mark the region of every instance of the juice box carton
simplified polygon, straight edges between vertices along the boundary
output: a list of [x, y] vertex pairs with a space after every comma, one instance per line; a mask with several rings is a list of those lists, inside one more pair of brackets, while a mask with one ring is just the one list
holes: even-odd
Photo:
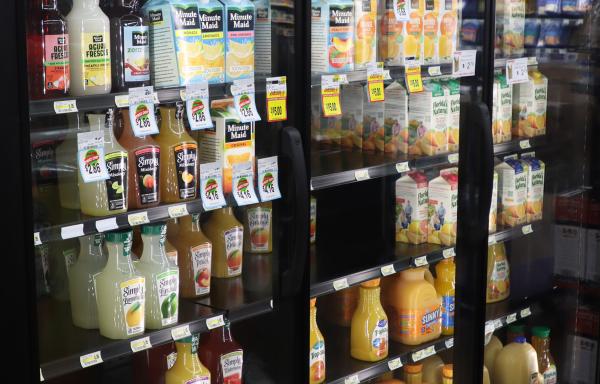
[[254, 0], [254, 4], [256, 9], [255, 40], [255, 72], [262, 74], [271, 74], [272, 70], [272, 36], [271, 23], [272, 15], [271, 11], [270, 0]]
[[458, 5], [456, 0], [440, 0], [440, 13], [439, 20], [438, 57], [440, 63], [448, 63], [452, 61], [454, 53], [457, 49], [458, 35]]
[[458, 168], [449, 168], [440, 171], [440, 176], [430, 181], [429, 185], [428, 220], [429, 220], [427, 242], [430, 243], [451, 246], [456, 243], [456, 234], [458, 191]]
[[512, 115], [513, 121], [513, 135], [517, 136], [530, 137], [546, 134], [546, 128], [547, 96], [548, 83], [547, 78], [536, 68], [529, 70], [529, 78], [527, 82], [515, 84], [513, 88], [513, 111]]
[[458, 80], [454, 79], [450, 79], [442, 81], [445, 96], [448, 101], [448, 113], [447, 118], [448, 126], [447, 131], [448, 151], [458, 151], [459, 143], [460, 112], [460, 84]]
[[527, 184], [526, 207], [526, 214], [527, 222], [531, 222], [542, 219], [543, 202], [544, 192], [545, 165], [541, 160], [531, 157], [526, 157], [521, 160], [522, 166], [527, 168]]
[[439, 81], [425, 80], [423, 83], [424, 91], [419, 93], [413, 93], [409, 95], [409, 154], [420, 155], [432, 155], [447, 152], [448, 147], [447, 132], [448, 101], [445, 96], [443, 88]]
[[219, 1], [213, 0], [199, 0], [199, 13], [202, 37], [202, 53], [201, 57], [206, 79], [209, 83], [223, 83], [225, 80], [225, 46], [223, 5]]
[[439, 62], [438, 54], [439, 50], [438, 43], [438, 32], [439, 28], [438, 24], [438, 20], [440, 12], [440, 0], [424, 0], [425, 7], [423, 15], [423, 34], [422, 57], [422, 64], [433, 64]]
[[526, 213], [527, 181], [527, 171], [519, 160], [513, 159], [508, 159], [494, 167], [498, 174], [498, 187], [499, 205], [498, 203], [499, 217], [498, 224], [511, 227], [526, 223]]
[[202, 52], [202, 39], [199, 8], [198, 0], [151, 0], [143, 6], [142, 11], [149, 21], [150, 39], [151, 73], [154, 86], [159, 87], [171, 87], [197, 83], [205, 80]]
[[489, 220], [488, 227], [489, 233], [494, 233], [497, 229], [497, 214], [498, 192], [498, 173], [494, 169], [493, 178], [493, 185], [491, 202], [489, 216]]
[[427, 239], [429, 197], [428, 196], [428, 183], [427, 178], [423, 172], [413, 171], [406, 174], [397, 180], [395, 185], [396, 203], [396, 241], [405, 243], [416, 244], [426, 243]]
[[247, 0], [227, 0], [221, 2], [224, 6], [224, 12], [226, 20], [225, 27], [225, 50], [226, 54], [225, 65], [226, 72], [225, 77], [225, 82], [231, 82], [239, 79], [252, 78], [254, 75], [255, 41], [255, 8], [253, 3]]
[[354, 4], [353, 0], [333, 0], [327, 1], [321, 0], [312, 0], [311, 5], [311, 64], [313, 72], [332, 73], [350, 71], [354, 70]]
[[525, 0], [501, 0], [503, 3], [503, 13], [502, 48], [501, 46], [503, 55], [507, 57], [514, 56], [519, 56], [524, 54], [524, 37], [525, 15]]
[[363, 85], [363, 141], [362, 146], [363, 151], [371, 151], [384, 152], [384, 120], [385, 102], [370, 102], [368, 98], [368, 85]]
[[381, 1], [379, 7], [379, 37], [378, 48], [380, 59], [388, 65], [405, 65], [405, 58], [410, 57], [420, 61], [422, 57], [423, 19], [423, 14], [424, 2], [417, 0], [411, 0], [413, 8], [410, 11], [408, 21], [398, 21], [395, 16], [392, 0], [385, 0], [385, 2]]
[[341, 93], [342, 114], [341, 131], [341, 145], [342, 149], [350, 150], [353, 148], [362, 149], [363, 121], [363, 86], [356, 84], [352, 84], [342, 86]]
[[408, 153], [408, 95], [406, 90], [399, 82], [395, 81], [387, 86], [385, 90], [384, 123], [384, 152], [389, 153], [398, 153], [396, 152]]
[[211, 104], [211, 114], [214, 124], [213, 128], [198, 131], [198, 146], [203, 149], [200, 152], [200, 164], [218, 162], [222, 166], [223, 174], [223, 189], [225, 193], [230, 193], [232, 189], [232, 170], [234, 164], [248, 162], [255, 163], [255, 127], [253, 122], [249, 123], [244, 123], [240, 122], [234, 107], [233, 99], [225, 99], [223, 100], [214, 100]]
[[354, 46], [354, 61], [355, 69], [364, 69], [368, 63], [372, 63], [376, 62], [377, 48], [377, 0], [354, 0], [354, 23], [355, 21], [354, 34], [355, 39]]
[[512, 133], [511, 129], [512, 125], [512, 115], [513, 95], [512, 86], [507, 83], [506, 75], [500, 74], [495, 74], [494, 83], [496, 87], [497, 96], [496, 97], [497, 102], [496, 121], [496, 133], [494, 142], [500, 143], [510, 141], [512, 138]]

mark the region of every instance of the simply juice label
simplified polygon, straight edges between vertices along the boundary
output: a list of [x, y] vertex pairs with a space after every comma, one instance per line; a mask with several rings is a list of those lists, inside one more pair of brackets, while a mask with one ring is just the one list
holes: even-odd
[[324, 341], [320, 340], [312, 344], [310, 351], [309, 356], [310, 372], [311, 378], [314, 382], [318, 382], [325, 379], [325, 369], [326, 365], [325, 358], [325, 345]]
[[428, 187], [428, 183], [425, 174], [418, 172], [411, 172], [396, 181], [396, 241], [414, 244], [420, 244], [427, 241], [428, 225], [428, 206], [429, 202]]
[[210, 243], [206, 243], [190, 248], [190, 252], [193, 266], [194, 282], [196, 295], [201, 295], [208, 294], [210, 291], [211, 265], [212, 253], [212, 246]]
[[251, 252], [267, 251], [269, 248], [269, 231], [271, 230], [272, 210], [271, 208], [266, 208], [259, 206], [249, 208], [247, 212], [250, 241], [250, 248]]
[[399, 331], [400, 335], [411, 336], [426, 336], [432, 334], [439, 334], [441, 327], [441, 307], [437, 305], [428, 308], [400, 310], [399, 317], [399, 321], [400, 327]]
[[178, 301], [179, 279], [179, 273], [176, 269], [158, 274], [156, 278], [157, 295], [161, 310], [161, 320], [162, 326], [166, 326], [178, 322]]
[[530, 222], [542, 219], [543, 202], [544, 192], [545, 165], [541, 160], [533, 158], [526, 158], [521, 160], [524, 167], [527, 167], [527, 185], [526, 212], [527, 222]]
[[458, 172], [457, 168], [451, 168], [440, 171], [440, 176], [436, 178], [429, 183], [429, 196], [428, 218], [429, 218], [427, 242], [430, 243], [451, 246], [456, 243], [457, 204], [458, 198]]
[[104, 86], [110, 83], [111, 79], [110, 44], [110, 39], [108, 33], [95, 33], [85, 32], [81, 34], [82, 58], [83, 80], [84, 88], [98, 86]]
[[255, 10], [254, 6], [251, 2], [244, 0], [234, 1], [230, 0], [224, 2], [225, 8], [226, 26], [225, 33], [226, 39], [225, 43], [226, 55], [225, 63], [226, 67], [226, 81], [230, 82], [234, 80], [246, 78], [252, 78], [254, 74], [254, 59], [255, 35], [254, 31], [255, 25]]
[[176, 145], [172, 148], [174, 155], [175, 163], [175, 167], [177, 174], [178, 187], [180, 199], [196, 198], [196, 181], [197, 177], [196, 173], [197, 165], [197, 144], [194, 142], [183, 142]]
[[119, 210], [127, 207], [127, 184], [128, 176], [127, 172], [128, 156], [127, 152], [123, 152], [119, 151], [110, 153], [105, 156], [106, 167], [107, 167], [109, 177], [106, 181], [106, 190], [108, 201], [108, 206], [109, 210]]
[[129, 336], [141, 333], [143, 333], [145, 328], [144, 326], [145, 278], [143, 277], [137, 277], [121, 283], [120, 282], [121, 299], [127, 334]]
[[135, 82], [150, 81], [149, 39], [149, 28], [145, 26], [125, 26], [123, 29], [124, 47], [123, 47], [125, 78], [125, 82]]
[[385, 90], [387, 96], [385, 101], [384, 116], [384, 151], [388, 153], [395, 153], [397, 152], [408, 153], [408, 95], [404, 87], [399, 82], [393, 82]]
[[160, 147], [156, 146], [147, 146], [136, 149], [134, 153], [136, 162], [137, 179], [140, 196], [140, 200], [142, 204], [150, 204], [158, 201], [160, 162]]
[[243, 237], [243, 227], [235, 227], [223, 232], [225, 244], [225, 251], [226, 255], [228, 276], [236, 276], [241, 274], [242, 270]]
[[200, 191], [203, 208], [208, 211], [222, 207], [226, 205], [225, 199], [223, 194], [222, 181], [222, 168], [216, 163], [208, 163], [206, 164], [200, 164], [200, 176], [201, 182], [200, 187]]
[[200, 25], [202, 33], [202, 64], [204, 68], [206, 81], [212, 84], [217, 83], [223, 83], [225, 80], [225, 45], [223, 5], [217, 1], [209, 1], [207, 5], [201, 1], [199, 11]]
[[499, 217], [499, 224], [511, 227], [522, 224], [526, 222], [526, 208], [527, 186], [527, 173], [522, 164], [519, 160], [508, 159], [504, 162], [499, 164], [495, 168], [498, 173]]
[[236, 351], [225, 354], [220, 356], [220, 362], [223, 380], [223, 384], [242, 384], [243, 355], [243, 351], [241, 350]]
[[57, 34], [53, 35], [44, 35], [44, 86], [47, 91], [61, 90], [68, 90], [70, 81], [69, 50], [69, 34]]
[[354, 0], [354, 7], [355, 27], [354, 34], [355, 38], [354, 55], [354, 63], [356, 69], [360, 69], [365, 68], [367, 64], [376, 62], [377, 34], [377, 0]]
[[424, 88], [423, 92], [409, 94], [409, 154], [418, 155], [432, 155], [442, 153], [447, 151], [448, 145], [447, 141], [448, 113], [448, 100], [445, 96], [443, 88], [439, 82], [435, 81], [423, 81]]
[[371, 336], [371, 347], [373, 351], [376, 356], [383, 356], [387, 355], [388, 347], [388, 321], [385, 319], [381, 319], [377, 321]]

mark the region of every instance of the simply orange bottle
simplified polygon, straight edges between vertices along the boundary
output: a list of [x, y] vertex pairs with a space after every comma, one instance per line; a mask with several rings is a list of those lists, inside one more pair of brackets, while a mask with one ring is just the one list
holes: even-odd
[[316, 298], [310, 299], [310, 332], [309, 341], [310, 345], [309, 356], [309, 384], [317, 384], [325, 382], [325, 342], [323, 336], [318, 327], [316, 320]]
[[359, 298], [357, 307], [352, 318], [351, 327], [351, 356], [356, 359], [364, 361], [378, 361], [384, 359], [388, 354], [388, 323], [387, 316], [380, 302], [380, 279], [374, 279], [361, 284], [359, 290]]
[[454, 329], [455, 294], [455, 282], [456, 268], [453, 257], [448, 259], [445, 259], [436, 264], [435, 269], [436, 273], [435, 288], [442, 301], [442, 335], [453, 335]]
[[203, 224], [202, 229], [207, 236], [212, 242], [213, 248], [212, 271], [212, 276], [219, 278], [227, 278], [241, 275], [242, 271], [243, 243], [243, 227], [234, 215], [232, 207], [226, 207], [212, 211], [211, 216], [207, 222]]

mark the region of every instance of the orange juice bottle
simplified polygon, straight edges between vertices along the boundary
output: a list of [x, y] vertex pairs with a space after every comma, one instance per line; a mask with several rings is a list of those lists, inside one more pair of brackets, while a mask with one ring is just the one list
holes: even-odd
[[487, 271], [487, 282], [486, 303], [492, 303], [504, 300], [510, 295], [510, 269], [505, 248], [504, 243], [499, 243], [488, 246]]
[[422, 384], [422, 372], [423, 364], [408, 364], [404, 366], [404, 375], [406, 384]]
[[357, 307], [352, 318], [351, 327], [351, 356], [359, 360], [368, 361], [379, 361], [388, 356], [388, 324], [387, 317], [380, 302], [380, 279], [374, 279], [361, 284], [359, 290], [359, 298]]
[[165, 384], [187, 384], [191, 383], [204, 384], [209, 384], [211, 379], [211, 373], [200, 361], [197, 354], [199, 339], [198, 333], [193, 335], [176, 341], [177, 355], [175, 363], [165, 374]]
[[325, 343], [324, 338], [318, 327], [316, 320], [316, 298], [310, 299], [310, 322], [309, 341], [310, 345], [309, 358], [309, 384], [317, 384], [325, 382]]
[[435, 267], [436, 274], [435, 285], [436, 290], [442, 301], [442, 335], [452, 335], [454, 330], [455, 291], [455, 281], [456, 267], [453, 258], [441, 260]]
[[212, 268], [212, 277], [223, 278], [233, 277], [241, 275], [242, 271], [243, 235], [243, 225], [235, 218], [232, 207], [225, 207], [212, 212], [210, 219], [202, 226], [202, 230], [212, 242], [213, 249]]
[[453, 364], [445, 364], [442, 370], [442, 383], [445, 384], [452, 384], [453, 382]]

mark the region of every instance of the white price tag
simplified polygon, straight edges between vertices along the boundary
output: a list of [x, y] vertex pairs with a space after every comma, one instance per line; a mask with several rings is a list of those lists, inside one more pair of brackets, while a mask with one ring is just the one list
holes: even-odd
[[62, 101], [55, 101], [53, 105], [54, 106], [54, 110], [56, 114], [60, 114], [78, 112], [78, 110], [76, 104], [76, 100], [64, 100]]
[[238, 206], [242, 206], [259, 203], [254, 187], [254, 176], [251, 162], [245, 162], [243, 163], [237, 163], [233, 164], [232, 191], [234, 198]]
[[82, 224], [75, 224], [77, 225], [66, 226], [61, 228], [61, 238], [64, 239], [68, 239], [77, 237], [84, 236], [84, 225]]
[[522, 227], [522, 233], [525, 235], [529, 234], [533, 232], [533, 229], [531, 224], [528, 224]]
[[35, 232], [33, 237], [34, 239], [34, 245], [41, 245], [42, 243], [40, 235], [40, 232]]
[[348, 282], [346, 278], [342, 278], [342, 279], [335, 280], [333, 283], [333, 287], [335, 291], [337, 291], [348, 288], [349, 287]]
[[393, 0], [392, 4], [396, 20], [401, 21], [408, 21], [409, 19], [409, 1], [407, 0]]
[[270, 308], [273, 309], [273, 301], [271, 298], [270, 303]]
[[455, 257], [455, 249], [453, 246], [452, 248], [444, 249], [442, 253], [444, 259], [450, 258], [451, 257]]
[[441, 76], [442, 74], [440, 66], [430, 66], [432, 67], [428, 67], [428, 74], [433, 77], [437, 76]]
[[174, 206], [170, 206], [168, 207], [168, 211], [169, 217], [174, 218], [185, 216], [189, 215], [186, 204], [181, 204]]
[[139, 339], [131, 341], [130, 344], [131, 350], [135, 353], [144, 350], [152, 348], [152, 344], [151, 344], [149, 336], [146, 336], [146, 337]]
[[513, 314], [508, 315], [506, 319], [506, 323], [509, 324], [510, 324], [516, 321], [517, 319], [517, 314], [515, 313], [511, 313]]
[[155, 96], [152, 85], [147, 87], [129, 88], [129, 112], [130, 122], [135, 136], [140, 137], [160, 133], [157, 125], [154, 106], [155, 102], [154, 98]]
[[104, 132], [101, 130], [95, 130], [97, 131], [85, 132], [77, 134], [78, 154], [78, 160], [79, 170], [84, 183], [88, 183], [105, 180], [109, 178], [108, 171], [106, 165], [104, 149]]
[[485, 329], [484, 333], [487, 334], [493, 333], [495, 329], [494, 322], [492, 321], [486, 321], [485, 325]]
[[184, 99], [186, 103], [186, 109], [188, 121], [190, 125], [191, 130], [197, 130], [210, 128], [214, 127], [210, 113], [209, 88], [207, 81], [197, 84], [191, 84], [186, 86]]
[[445, 347], [448, 349], [452, 348], [454, 344], [454, 339], [453, 337], [451, 338], [446, 340], [445, 343]]
[[428, 262], [426, 254], [425, 256], [421, 256], [414, 259], [414, 265], [417, 267], [428, 265]]
[[116, 95], [114, 99], [115, 101], [115, 105], [119, 108], [124, 108], [129, 106], [129, 95], [127, 94], [125, 95]]
[[186, 337], [190, 337], [191, 335], [190, 328], [189, 330], [189, 325], [186, 324], [186, 325], [178, 327], [171, 329], [171, 335], [173, 340], [175, 341]]
[[321, 78], [321, 83], [322, 87], [325, 87], [338, 84], [336, 85], [348, 84], [347, 74], [336, 74], [334, 75], [322, 75]]
[[200, 164], [200, 194], [203, 207], [206, 211], [220, 208], [226, 205], [225, 199], [223, 193], [222, 182], [223, 184], [222, 169], [218, 162], [210, 163]]
[[410, 167], [408, 162], [402, 162], [396, 164], [396, 169], [398, 173], [401, 173], [410, 171]]
[[402, 365], [403, 365], [401, 360], [399, 357], [388, 361], [388, 367], [390, 371], [393, 371], [402, 367]]
[[516, 160], [518, 159], [518, 155], [516, 154], [512, 154], [504, 156], [503, 160], [510, 160], [508, 159]]
[[496, 244], [497, 240], [496, 242], [496, 235], [494, 234], [490, 234], [488, 237], [488, 245], [491, 245]]
[[382, 276], [388, 276], [396, 273], [395, 269], [393, 264], [389, 264], [391, 265], [387, 265], [380, 268]]
[[453, 77], [457, 77], [474, 76], [476, 67], [476, 50], [462, 50], [454, 52], [453, 60], [452, 73]]
[[209, 330], [224, 326], [225, 324], [224, 320], [223, 315], [219, 315], [206, 319], [206, 325]]
[[112, 230], [117, 229], [119, 228], [115, 217], [111, 217], [113, 218], [109, 218], [96, 221], [95, 225], [98, 232], [103, 232]]
[[494, 320], [494, 328], [495, 330], [500, 329], [503, 327], [503, 324], [501, 319], [498, 319]]
[[384, 80], [391, 80], [392, 78], [390, 72], [390, 70], [388, 69], [384, 69], [383, 72]]
[[426, 358], [435, 354], [435, 345], [432, 345], [422, 350], [415, 352], [412, 354], [412, 358], [413, 362], [416, 362]]
[[520, 313], [520, 317], [523, 318], [527, 317], [531, 315], [531, 311], [530, 307], [528, 307], [526, 308], [521, 310]]
[[144, 212], [139, 212], [133, 213], [128, 215], [128, 221], [130, 225], [131, 226], [135, 226], [149, 223], [149, 220], [147, 211], [142, 211]]
[[244, 79], [242, 80], [235, 80], [231, 87], [231, 92], [234, 98], [234, 103], [236, 111], [238, 114], [241, 122], [246, 123], [251, 122], [260, 121], [261, 119], [256, 108], [255, 97], [255, 90], [254, 79]]
[[45, 380], [43, 376], [41, 368], [39, 369], [40, 373], [40, 382], [43, 382]]
[[257, 159], [258, 177], [258, 185], [260, 198], [262, 202], [270, 201], [281, 198], [281, 194], [278, 183], [278, 159], [276, 155], [272, 157]]
[[523, 149], [527, 149], [531, 148], [531, 145], [529, 139], [524, 139], [526, 140], [521, 140], [519, 143], [520, 148]]
[[535, 156], [535, 151], [531, 151], [529, 152], [525, 152], [521, 153], [520, 157], [523, 159], [526, 158], [534, 158]]
[[85, 368], [95, 365], [99, 364], [103, 362], [100, 350], [92, 353], [81, 356], [80, 357], [80, 363], [82, 367], [83, 368]]
[[359, 170], [356, 170], [355, 173], [355, 177], [356, 181], [361, 181], [370, 179], [370, 175], [369, 174], [368, 169], [363, 169]]
[[345, 378], [344, 383], [345, 384], [359, 384], [360, 382], [358, 375], [355, 374], [351, 376]]
[[518, 59], [511, 59], [507, 60], [506, 65], [506, 76], [508, 84], [513, 84], [527, 82], [528, 80], [528, 58], [520, 58]]
[[452, 164], [458, 163], [459, 159], [459, 154], [457, 153], [452, 153], [454, 154], [449, 154], [447, 158], [449, 163]]

